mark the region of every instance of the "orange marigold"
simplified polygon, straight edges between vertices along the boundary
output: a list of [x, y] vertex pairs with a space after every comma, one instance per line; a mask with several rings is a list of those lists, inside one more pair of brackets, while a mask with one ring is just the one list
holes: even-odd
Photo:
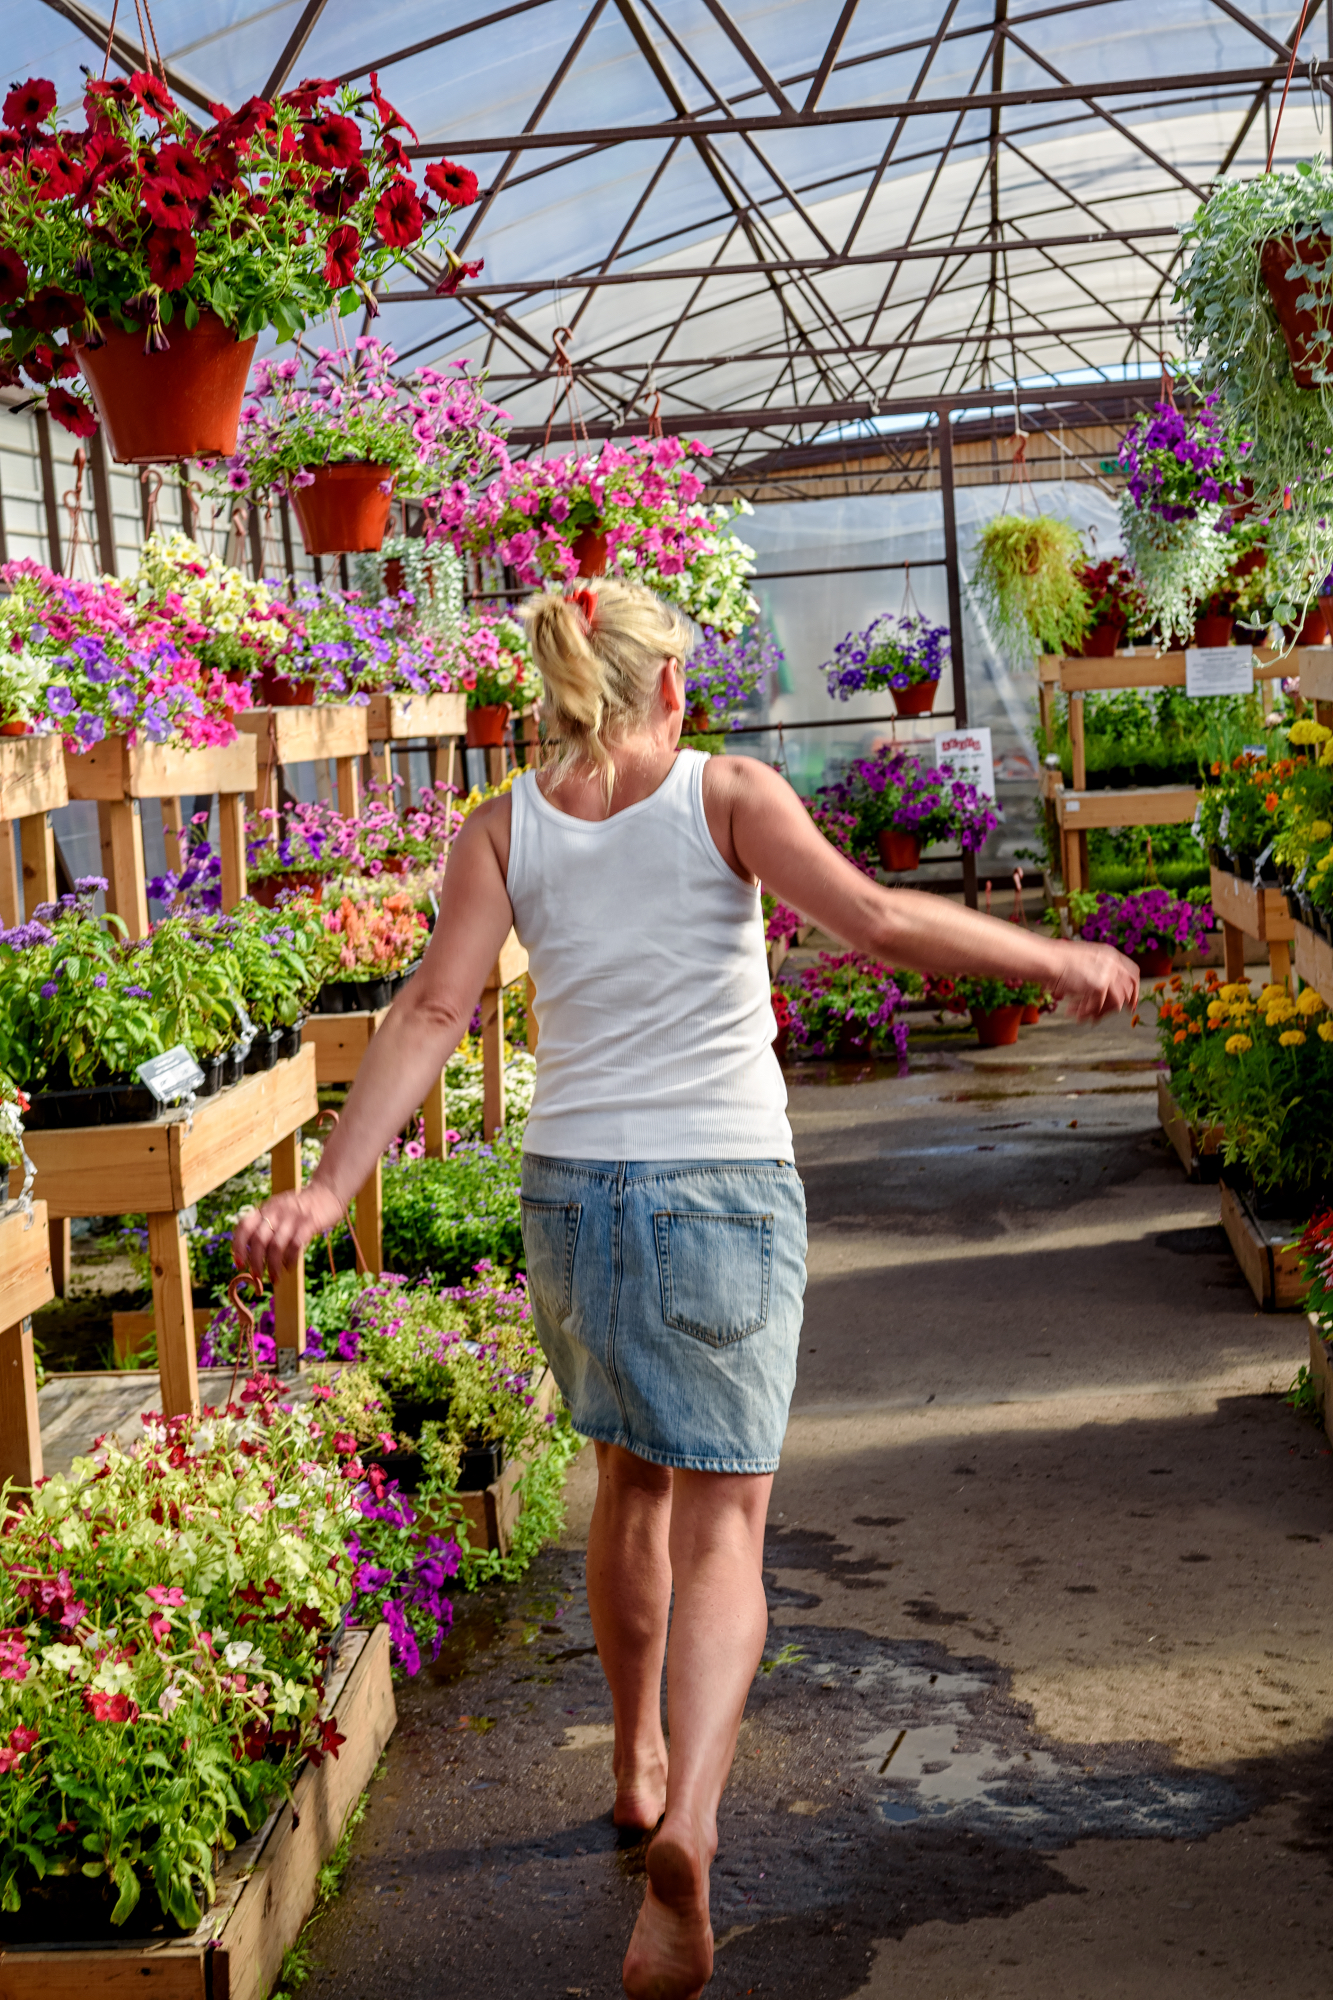
[[1267, 812], [1271, 813], [1276, 811], [1279, 802], [1277, 793], [1273, 792], [1269, 792], [1264, 799], [1264, 807]]
[[1180, 1029], [1175, 1032], [1173, 1039], [1175, 1044], [1179, 1044], [1185, 1041], [1186, 1037], [1186, 1030]]

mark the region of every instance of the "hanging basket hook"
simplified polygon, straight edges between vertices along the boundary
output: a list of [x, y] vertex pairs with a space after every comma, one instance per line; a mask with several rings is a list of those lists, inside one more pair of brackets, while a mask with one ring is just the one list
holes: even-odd
[[241, 1361], [243, 1343], [248, 1351], [251, 1373], [255, 1375], [259, 1373], [255, 1341], [255, 1314], [240, 1296], [241, 1286], [252, 1286], [251, 1305], [258, 1306], [265, 1296], [265, 1288], [262, 1281], [248, 1271], [242, 1271], [234, 1277], [228, 1287], [228, 1302], [237, 1314], [241, 1323], [236, 1358], [227, 1397], [227, 1405], [232, 1402]]

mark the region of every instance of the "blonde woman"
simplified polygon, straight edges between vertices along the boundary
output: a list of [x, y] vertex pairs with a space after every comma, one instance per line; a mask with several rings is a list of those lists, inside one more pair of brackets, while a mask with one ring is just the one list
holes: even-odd
[[[824, 841], [790, 786], [761, 762], [678, 750], [693, 627], [639, 586], [606, 581], [568, 596], [542, 595], [527, 610], [552, 761], [470, 816], [450, 858], [437, 925], [423, 964], [373, 1042], [310, 1186], [274, 1197], [236, 1229], [237, 1262], [277, 1274], [337, 1221], [462, 1037], [511, 923], [529, 951], [539, 1027], [535, 1094], [524, 1140], [523, 1235], [535, 1326], [578, 1429], [594, 1441], [599, 1478], [586, 1564], [598, 1652], [614, 1699], [615, 1822], [649, 1832], [646, 1897], [624, 1963], [625, 1990], [637, 2000], [685, 2000], [712, 1976], [708, 1875], [716, 1847], [716, 1813], [768, 1625], [761, 1567], [764, 1521], [793, 1391], [804, 1287], [805, 1215], [777, 1061], [758, 882], [850, 945], [894, 966], [1040, 981], [1087, 1020], [1136, 1000], [1137, 970], [1112, 948], [1052, 942], [926, 894], [879, 888]], [[670, 1755], [663, 1737], [660, 1691], [665, 1656]]]

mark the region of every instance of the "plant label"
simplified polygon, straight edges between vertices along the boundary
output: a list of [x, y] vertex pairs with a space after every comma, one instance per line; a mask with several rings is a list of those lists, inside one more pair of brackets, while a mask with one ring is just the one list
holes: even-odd
[[993, 800], [996, 793], [991, 731], [989, 727], [964, 727], [935, 735], [934, 742], [934, 764], [949, 770], [954, 777], [972, 784], [979, 793]]
[[1251, 648], [1228, 645], [1219, 647], [1191, 648], [1186, 649], [1186, 694], [1191, 698], [1250, 693], [1253, 688], [1253, 652]]
[[164, 1107], [192, 1095], [204, 1081], [204, 1073], [184, 1045], [176, 1045], [163, 1054], [140, 1065], [136, 1073], [140, 1081]]

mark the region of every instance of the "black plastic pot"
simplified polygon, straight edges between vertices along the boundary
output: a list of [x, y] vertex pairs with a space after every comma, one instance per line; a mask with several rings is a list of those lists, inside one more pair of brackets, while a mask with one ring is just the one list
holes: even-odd
[[145, 1086], [127, 1081], [82, 1088], [33, 1091], [24, 1123], [27, 1131], [60, 1130], [148, 1121], [156, 1117], [160, 1109], [157, 1100]]
[[393, 992], [393, 982], [389, 977], [364, 981], [330, 981], [320, 988], [315, 1001], [315, 1011], [323, 1014], [336, 1015], [366, 1011], [375, 1011], [390, 1004]]
[[282, 1030], [265, 1031], [261, 1029], [256, 1035], [244, 1064], [245, 1073], [252, 1074], [271, 1069], [279, 1058], [282, 1039]]
[[402, 988], [415, 974], [420, 968], [421, 960], [417, 960], [402, 971], [394, 976], [390, 982], [391, 990], [395, 997]]
[[392, 1401], [394, 1431], [419, 1439], [423, 1424], [428, 1421], [446, 1421], [451, 1405], [451, 1397], [445, 1396], [439, 1398], [424, 1400], [394, 1397]]
[[306, 1016], [300, 1016], [297, 1021], [279, 1031], [279, 1046], [278, 1053], [279, 1059], [289, 1059], [299, 1054], [302, 1044], [302, 1028]]
[[204, 1074], [204, 1082], [197, 1087], [195, 1094], [197, 1098], [205, 1098], [217, 1094], [222, 1085], [223, 1057], [219, 1055], [205, 1060], [197, 1059]]
[[232, 1086], [240, 1081], [246, 1070], [246, 1057], [240, 1046], [236, 1045], [224, 1053], [221, 1059], [222, 1067], [221, 1083], [224, 1088]]
[[504, 1447], [502, 1441], [497, 1441], [466, 1447], [462, 1453], [456, 1487], [459, 1492], [482, 1491], [499, 1477], [504, 1465]]

